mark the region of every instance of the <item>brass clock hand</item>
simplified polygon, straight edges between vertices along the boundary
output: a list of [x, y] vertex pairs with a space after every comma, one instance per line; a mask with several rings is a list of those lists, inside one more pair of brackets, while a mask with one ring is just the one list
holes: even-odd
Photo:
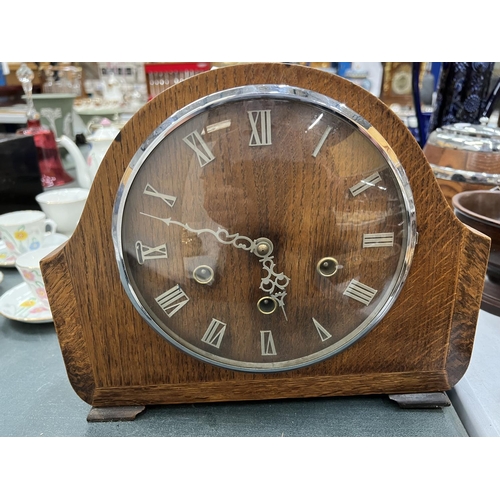
[[[286, 295], [285, 289], [291, 279], [282, 273], [277, 274], [274, 270], [275, 265], [273, 256], [270, 255], [260, 260], [265, 271], [267, 271], [267, 276], [261, 279], [260, 289], [269, 294], [270, 297], [276, 301], [281, 308], [286, 320], [288, 321], [284, 306], [284, 298]], [[280, 291], [276, 291], [277, 288]]]
[[[179, 225], [188, 231], [198, 235], [204, 233], [211, 233], [220, 243], [233, 245], [236, 248], [251, 252], [258, 256], [263, 268], [268, 274], [261, 279], [260, 289], [269, 294], [269, 296], [281, 308], [286, 320], [288, 319], [285, 311], [284, 297], [287, 295], [285, 290], [290, 280], [291, 279], [282, 273], [276, 273], [274, 269], [275, 267], [273, 252], [273, 243], [268, 239], [263, 237], [253, 240], [238, 233], [230, 235], [226, 229], [219, 227], [216, 231], [207, 228], [197, 229], [191, 228], [188, 224], [177, 221], [171, 218], [161, 218], [146, 213], [140, 212], [143, 215], [160, 220], [169, 226], [171, 224]], [[259, 310], [264, 311], [259, 306]]]

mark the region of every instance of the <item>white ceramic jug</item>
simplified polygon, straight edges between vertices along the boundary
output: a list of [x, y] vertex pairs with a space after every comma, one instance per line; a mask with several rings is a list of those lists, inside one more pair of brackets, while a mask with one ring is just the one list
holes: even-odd
[[91, 148], [87, 158], [87, 162], [93, 179], [106, 153], [113, 141], [120, 131], [109, 119], [105, 118], [100, 121], [98, 128], [94, 128], [92, 135], [87, 138], [87, 142], [90, 144]]
[[91, 148], [86, 160], [77, 145], [70, 139], [64, 135], [57, 139], [58, 144], [66, 149], [73, 159], [75, 163], [77, 181], [81, 188], [89, 189], [92, 183], [98, 169], [109, 147], [120, 130], [107, 119], [103, 119], [100, 124], [101, 126], [94, 131], [87, 139]]

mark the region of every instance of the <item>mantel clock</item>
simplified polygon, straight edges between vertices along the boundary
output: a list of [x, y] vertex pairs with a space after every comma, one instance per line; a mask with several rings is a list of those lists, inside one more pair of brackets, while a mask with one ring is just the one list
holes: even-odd
[[464, 226], [454, 215], [440, 191], [424, 155], [404, 125], [381, 101], [349, 81], [316, 69], [293, 65], [264, 63], [230, 66], [198, 75], [164, 91], [134, 115], [111, 146], [95, 178], [82, 218], [71, 240], [41, 263], [68, 376], [78, 395], [95, 408], [156, 404], [368, 394], [427, 393], [448, 390], [461, 378], [469, 363], [489, 248], [488, 238]]

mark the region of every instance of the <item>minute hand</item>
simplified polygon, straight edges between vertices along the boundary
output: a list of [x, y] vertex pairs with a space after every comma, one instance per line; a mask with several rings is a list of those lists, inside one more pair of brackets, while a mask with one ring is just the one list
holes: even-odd
[[[259, 243], [262, 239], [252, 239], [237, 233], [230, 235], [226, 229], [220, 227], [215, 231], [208, 228], [197, 229], [191, 228], [188, 224], [177, 221], [171, 218], [162, 218], [141, 212], [141, 214], [161, 221], [168, 225], [174, 224], [182, 227], [188, 231], [198, 235], [204, 233], [212, 234], [220, 243], [232, 245], [236, 248], [254, 253], [259, 256], [257, 250]], [[269, 251], [269, 254], [263, 255], [259, 260], [262, 264], [263, 268], [268, 274], [261, 279], [260, 289], [269, 294], [278, 304], [282, 310], [287, 319], [284, 307], [284, 297], [287, 295], [285, 289], [291, 279], [282, 273], [276, 273], [274, 270], [275, 265], [273, 257]]]
[[238, 248], [251, 252], [255, 250], [257, 246], [256, 241], [249, 238], [238, 233], [231, 235], [229, 233], [226, 229], [218, 227], [217, 231], [207, 228], [197, 229], [191, 228], [188, 224], [168, 218], [162, 218], [141, 212], [141, 214], [153, 218], [160, 220], [168, 226], [172, 224], [179, 225], [188, 231], [196, 234], [197, 235], [204, 233], [211, 233], [221, 244], [230, 244]]

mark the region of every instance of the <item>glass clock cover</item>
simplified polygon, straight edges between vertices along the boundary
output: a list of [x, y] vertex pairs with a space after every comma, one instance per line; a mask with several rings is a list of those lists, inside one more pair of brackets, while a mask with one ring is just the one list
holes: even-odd
[[309, 90], [289, 86], [253, 85], [217, 92], [191, 104], [169, 117], [144, 143], [125, 172], [114, 206], [113, 237], [122, 282], [131, 301], [146, 321], [168, 341], [196, 358], [225, 368], [255, 372], [270, 372], [294, 369], [316, 363], [342, 351], [373, 329], [394, 303], [407, 277], [416, 240], [416, 225], [413, 199], [404, 171], [389, 145], [364, 119], [339, 102]]

